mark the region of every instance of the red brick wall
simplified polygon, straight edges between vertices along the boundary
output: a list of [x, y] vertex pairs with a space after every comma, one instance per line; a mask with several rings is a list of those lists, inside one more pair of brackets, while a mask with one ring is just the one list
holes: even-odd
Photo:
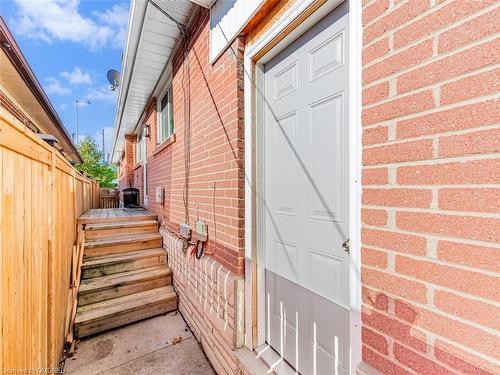
[[139, 205], [144, 206], [144, 197], [145, 199], [144, 184], [143, 168], [142, 164], [137, 164], [133, 170], [132, 174], [133, 176], [133, 183], [132, 187], [133, 187], [139, 190], [140, 194], [139, 195]]
[[499, 372], [500, 348], [498, 338], [500, 327], [499, 303], [500, 299], [500, 184], [500, 114], [498, 98], [500, 73], [500, 40], [496, 34], [500, 31], [500, 9], [497, 1], [479, 0], [440, 1], [436, 0], [364, 0], [363, 5], [363, 185], [362, 204], [363, 360], [385, 373], [400, 374], [412, 373], [445, 374], [456, 372], [482, 374]]
[[[119, 188], [120, 192], [124, 189], [134, 185], [135, 181], [134, 171], [135, 159], [135, 136], [131, 135], [125, 135], [125, 143], [124, 152], [122, 158], [120, 162], [120, 173], [118, 177], [119, 184]], [[120, 200], [122, 200], [121, 193], [120, 195]]]
[[[193, 33], [190, 41], [187, 67], [183, 62], [183, 54], [178, 52], [173, 61], [173, 103], [175, 136], [161, 145], [157, 145], [156, 123], [157, 119], [155, 100], [150, 103], [145, 122], [150, 125], [151, 138], [147, 140], [149, 209], [160, 216], [164, 226], [177, 231], [179, 224], [187, 221], [193, 228], [197, 216], [208, 224], [209, 242], [206, 251], [216, 253], [212, 256], [229, 270], [238, 274], [243, 274], [244, 242], [243, 224], [244, 192], [243, 167], [243, 104], [242, 100], [243, 74], [233, 53], [229, 48], [213, 66], [208, 62], [208, 51], [209, 11], [202, 10], [191, 29]], [[166, 199], [163, 205], [155, 201], [155, 187], [164, 187]], [[243, 44], [238, 38], [233, 44], [233, 48], [241, 61]], [[189, 102], [190, 126], [186, 122], [188, 108], [185, 102]], [[190, 97], [187, 101], [187, 84], [188, 79]], [[185, 199], [187, 203], [188, 218], [186, 214]], [[186, 165], [189, 173], [186, 178]]]

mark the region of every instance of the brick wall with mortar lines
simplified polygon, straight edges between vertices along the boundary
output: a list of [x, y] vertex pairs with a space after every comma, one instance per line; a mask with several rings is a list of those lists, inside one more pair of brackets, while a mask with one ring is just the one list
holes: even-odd
[[[120, 192], [127, 187], [127, 171], [126, 173], [127, 168], [127, 164], [124, 157], [119, 161], [119, 162], [117, 170], [118, 188]], [[122, 200], [121, 194], [120, 196], [120, 200]]]
[[167, 229], [163, 228], [159, 231], [163, 237], [164, 246], [168, 253], [168, 263], [174, 275], [173, 284], [179, 298], [178, 308], [204, 350], [212, 365], [218, 374], [239, 374], [239, 364], [233, 351], [237, 348], [242, 346], [244, 338], [243, 334], [244, 326], [243, 322], [244, 286], [243, 278], [228, 270], [212, 258], [205, 256], [198, 260], [193, 256], [189, 257], [183, 251], [183, 241]]
[[[243, 344], [243, 243], [244, 239], [243, 226], [244, 189], [243, 174], [243, 109], [242, 94], [243, 78], [236, 59], [231, 50], [226, 51], [213, 66], [208, 61], [208, 34], [209, 12], [203, 9], [191, 28], [193, 34], [189, 48], [190, 109], [191, 117], [190, 139], [187, 135], [185, 115], [184, 83], [187, 77], [181, 53], [173, 60], [173, 92], [174, 136], [160, 145], [157, 141], [157, 117], [156, 98], [152, 98], [146, 109], [144, 123], [150, 126], [150, 136], [146, 141], [148, 184], [148, 209], [159, 216], [164, 243], [169, 255], [168, 260], [173, 273], [173, 283], [179, 298], [179, 310], [202, 345], [216, 371], [221, 374], [239, 374], [239, 367], [233, 350]], [[197, 217], [206, 221], [208, 228], [209, 240], [206, 252], [216, 252], [212, 257], [205, 256], [200, 260], [186, 258], [182, 250], [182, 242], [175, 234], [180, 223], [186, 222], [184, 201], [185, 173], [185, 152], [189, 147], [191, 156], [188, 195], [189, 224], [193, 227]], [[143, 177], [143, 166], [135, 164], [135, 159], [127, 159], [127, 164], [132, 176], [133, 186], [140, 190], [142, 205], [144, 196]], [[156, 187], [165, 187], [165, 204], [157, 203], [155, 199]], [[242, 41], [238, 38], [232, 45], [238, 59], [242, 59]]]
[[134, 168], [132, 173], [133, 177], [132, 181], [133, 181], [132, 187], [138, 189], [140, 193], [139, 196], [139, 204], [144, 207], [144, 187], [143, 168], [142, 164], [137, 164]]
[[[120, 166], [118, 179], [120, 192], [124, 189], [134, 185], [134, 174], [135, 152], [135, 136], [131, 135], [125, 135], [125, 142], [124, 153], [120, 162]], [[122, 201], [122, 197], [120, 194], [120, 198]]]
[[[190, 140], [188, 140], [185, 117], [183, 81], [188, 79], [182, 53], [178, 53], [173, 60], [173, 105], [175, 137], [167, 141], [168, 145], [157, 145], [157, 114], [154, 99], [151, 104], [145, 122], [150, 125], [151, 138], [147, 140], [149, 210], [158, 214], [164, 226], [176, 231], [180, 223], [186, 222], [184, 198], [185, 180], [185, 154], [190, 147], [190, 172], [187, 198], [189, 215], [189, 223], [192, 228], [197, 217], [207, 222], [209, 239], [206, 252], [215, 252], [214, 258], [232, 272], [243, 275], [244, 259], [244, 229], [243, 128], [243, 73], [236, 59], [242, 60], [243, 44], [239, 37], [231, 44], [237, 56], [229, 48], [212, 66], [208, 60], [209, 11], [201, 10], [191, 29], [192, 35], [189, 50], [190, 111], [191, 115]], [[165, 201], [163, 205], [155, 201], [155, 187], [165, 187]]]
[[382, 372], [396, 374], [500, 373], [500, 313], [500, 246], [500, 113], [499, 109], [500, 47], [500, 10], [498, 1], [478, 0], [367, 0], [363, 4], [363, 78], [362, 265], [363, 303], [362, 354], [365, 361]]

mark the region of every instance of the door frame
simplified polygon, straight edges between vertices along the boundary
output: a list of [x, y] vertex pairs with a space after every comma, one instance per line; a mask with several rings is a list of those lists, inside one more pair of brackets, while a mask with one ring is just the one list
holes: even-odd
[[257, 234], [263, 229], [257, 226], [263, 221], [258, 219], [259, 210], [257, 197], [262, 188], [263, 167], [257, 146], [261, 141], [263, 118], [262, 103], [262, 96], [257, 94], [262, 91], [264, 79], [264, 65], [322, 18], [344, 1], [349, 1], [349, 118], [349, 141], [349, 208], [350, 212], [349, 227], [351, 249], [350, 254], [349, 291], [350, 309], [350, 373], [355, 374], [357, 365], [361, 360], [361, 279], [360, 275], [361, 179], [362, 128], [361, 123], [361, 59], [362, 39], [361, 4], [355, 0], [303, 0], [295, 3], [265, 32], [244, 52], [244, 128], [245, 150], [245, 280], [246, 287], [245, 306], [245, 345], [252, 350], [265, 343], [265, 253], [259, 241], [263, 236]]
[[[146, 158], [143, 163], [142, 168], [143, 166], [143, 186], [144, 196], [143, 200], [145, 208], [146, 206], [147, 208], [149, 204], [148, 187], [148, 182], [147, 157], [147, 151], [146, 153]], [[145, 146], [146, 147], [147, 147], [146, 143]]]

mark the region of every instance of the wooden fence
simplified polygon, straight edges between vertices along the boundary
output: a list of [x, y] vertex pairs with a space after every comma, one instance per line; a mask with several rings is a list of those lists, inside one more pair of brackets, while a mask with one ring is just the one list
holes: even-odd
[[58, 151], [39, 139], [33, 132], [22, 125], [6, 112], [0, 109], [0, 185], [2, 198], [0, 202], [0, 267], [1, 271], [0, 282], [0, 367], [4, 372], [10, 369], [44, 369], [58, 366], [64, 343], [70, 328], [70, 322], [76, 294], [75, 288], [77, 273], [75, 265], [79, 256], [77, 242], [77, 217], [85, 211], [99, 206], [99, 187], [95, 182], [79, 174]]
[[117, 208], [119, 205], [118, 194], [118, 190], [110, 188], [101, 188], [100, 191], [100, 195], [101, 199], [100, 208]]

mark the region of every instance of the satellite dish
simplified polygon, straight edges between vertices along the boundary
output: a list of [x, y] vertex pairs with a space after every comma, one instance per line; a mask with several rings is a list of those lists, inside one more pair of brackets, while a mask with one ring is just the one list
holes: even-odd
[[114, 91], [119, 85], [120, 77], [120, 73], [117, 71], [112, 69], [107, 72], [107, 79], [111, 85], [110, 89]]

